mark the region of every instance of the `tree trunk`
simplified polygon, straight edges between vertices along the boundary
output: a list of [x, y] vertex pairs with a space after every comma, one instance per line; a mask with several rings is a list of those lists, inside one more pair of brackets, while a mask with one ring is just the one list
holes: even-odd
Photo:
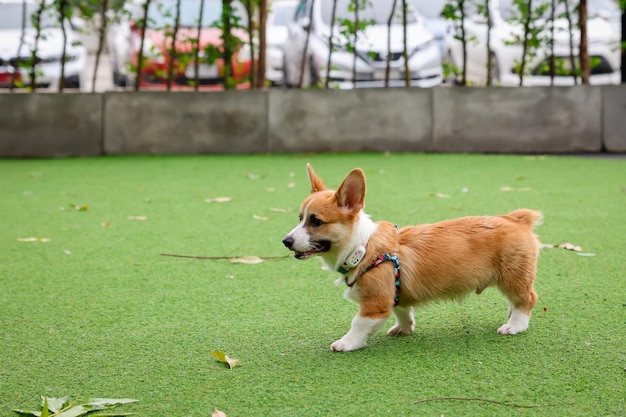
[[67, 4], [67, 0], [59, 0], [58, 4], [58, 8], [60, 24], [62, 33], [62, 49], [60, 74], [59, 79], [59, 86], [58, 91], [62, 93], [64, 88], [65, 82], [65, 69], [67, 50], [67, 36], [65, 24], [66, 15], [65, 14], [65, 9], [68, 5]]
[[248, 19], [247, 31], [251, 57], [250, 66], [249, 80], [250, 84], [250, 89], [253, 89], [257, 87], [255, 80], [256, 80], [256, 64], [254, 42], [253, 43], [254, 35], [254, 8], [252, 0], [246, 0], [244, 2]]
[[145, 34], [148, 22], [148, 12], [151, 0], [146, 0], [143, 6], [144, 8], [144, 12], [141, 25], [142, 26], [140, 44], [138, 60], [136, 70], [136, 76], [135, 80], [134, 91], [139, 91], [140, 80], [142, 75], [143, 59], [143, 51], [145, 43]]
[[403, 52], [404, 68], [404, 72], [405, 86], [409, 87], [411, 83], [411, 75], [409, 69], [409, 65], [408, 61], [409, 59], [407, 41], [407, 4], [406, 0], [402, 0], [402, 6], [403, 28]]
[[10, 92], [12, 92], [16, 85], [20, 67], [22, 54], [22, 48], [24, 44], [24, 40], [26, 28], [26, 20], [31, 17], [27, 15], [27, 6], [26, 0], [22, 0], [22, 12], [21, 31], [19, 43], [18, 48], [16, 55], [17, 59], [14, 66], [13, 72], [11, 76]]
[[307, 62], [308, 47], [312, 22], [312, 17], [315, 0], [312, 0], [308, 16], [309, 16], [309, 20], [308, 24], [306, 28], [306, 35], [304, 47], [302, 54], [300, 66], [300, 71], [298, 83], [296, 88], [302, 88], [303, 80], [304, 80], [305, 66]]
[[331, 15], [330, 31], [329, 44], [329, 51], [326, 69], [325, 88], [328, 89], [329, 85], [331, 66], [331, 57], [333, 50], [333, 36], [336, 16], [337, 0], [333, 0], [333, 3]]
[[171, 45], [169, 53], [169, 57], [167, 79], [167, 91], [170, 91], [172, 86], [174, 66], [177, 61], [177, 55], [176, 44], [180, 23], [180, 6], [181, 0], [177, 0], [176, 5], [176, 13], [173, 31], [171, 38]]
[[549, 57], [549, 65], [550, 85], [554, 87], [555, 69], [555, 51], [554, 47], [555, 25], [555, 16], [556, 0], [551, 0], [550, 13], [550, 24]]
[[528, 5], [527, 14], [525, 18], [524, 25], [524, 32], [523, 45], [522, 56], [520, 64], [519, 73], [519, 87], [523, 86], [523, 79], [525, 70], [527, 50], [528, 48], [528, 39], [530, 27], [530, 24], [532, 16], [532, 0], [528, 0]]
[[569, 1], [565, 1], [565, 12], [568, 23], [569, 43], [570, 55], [569, 57], [571, 70], [574, 80], [574, 84], [578, 85], [577, 68], [574, 52], [574, 48], [573, 33], [574, 26], [572, 22], [571, 12], [569, 8]]
[[493, 86], [492, 72], [493, 70], [493, 59], [491, 47], [491, 35], [492, 25], [490, 9], [490, 1], [486, 0], [485, 3], [486, 10], [487, 28], [486, 44], [487, 48], [487, 86]]
[[233, 58], [233, 46], [231, 28], [232, 30], [232, 24], [231, 20], [232, 14], [231, 0], [222, 0], [222, 15], [223, 31], [222, 35], [223, 45], [223, 83], [224, 89], [231, 89], [231, 80], [233, 76], [232, 60]]
[[465, 10], [464, 8], [465, 0], [458, 0], [458, 3], [460, 11], [461, 32], [462, 52], [462, 79], [459, 84], [463, 86], [467, 85], [466, 77], [467, 73], [467, 41], [465, 31]]
[[388, 32], [387, 46], [386, 67], [385, 74], [385, 87], [389, 86], [390, 71], [391, 53], [391, 28], [393, 20], [395, 13], [397, 2], [397, 0], [393, 0], [391, 12], [388, 19], [387, 26], [387, 34]]
[[108, 9], [108, 0], [101, 0], [100, 6], [101, 6], [100, 10], [101, 20], [100, 25], [98, 31], [98, 45], [95, 58], [95, 63], [93, 72], [92, 77], [92, 86], [91, 93], [95, 92], [97, 75], [100, 59], [104, 46], [106, 32], [108, 20], [107, 21], [106, 13]]
[[622, 9], [621, 20], [621, 82], [626, 85], [626, 1], [621, 0], [621, 5]]
[[590, 66], [590, 58], [588, 52], [587, 20], [588, 13], [587, 10], [587, 0], [580, 0], [579, 7], [580, 45], [580, 50], [579, 54], [582, 80], [582, 85], [588, 85], [589, 83], [591, 69]]
[[357, 49], [359, 26], [359, 14], [360, 0], [355, 0], [355, 7], [354, 14], [355, 18], [354, 23], [354, 39], [353, 52], [352, 75], [352, 82], [353, 88], [356, 88], [357, 71], [356, 70], [357, 53]]
[[267, 10], [267, 0], [259, 0], [259, 53], [256, 78], [256, 84], [259, 89], [265, 88], [266, 80], [265, 73], [266, 75], [266, 32]]
[[35, 93], [36, 87], [36, 73], [37, 53], [39, 42], [40, 37], [41, 39], [41, 16], [45, 9], [45, 2], [41, 1], [41, 2], [35, 14], [34, 21], [34, 25], [36, 29], [36, 33], [34, 43], [31, 50], [31, 59], [29, 71], [30, 85], [30, 91]]
[[204, 6], [205, 0], [200, 0], [199, 17], [196, 29], [197, 29], [196, 43], [193, 53], [194, 51], [194, 91], [199, 91], [199, 75], [200, 55], [201, 33], [202, 29], [203, 21]]

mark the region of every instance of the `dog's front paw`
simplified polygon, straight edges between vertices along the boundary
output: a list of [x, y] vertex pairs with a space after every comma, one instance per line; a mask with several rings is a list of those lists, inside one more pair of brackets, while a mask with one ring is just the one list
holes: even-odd
[[332, 343], [330, 347], [332, 351], [339, 352], [345, 352], [359, 349], [365, 346], [365, 343], [360, 344], [352, 342], [343, 338]]
[[413, 333], [414, 331], [414, 324], [409, 325], [411, 326], [404, 327], [398, 324], [396, 324], [390, 328], [387, 332], [388, 335], [409, 335]]
[[525, 331], [526, 327], [521, 326], [517, 326], [507, 323], [503, 325], [497, 330], [498, 335], [499, 334], [508, 335], [513, 335], [521, 333]]

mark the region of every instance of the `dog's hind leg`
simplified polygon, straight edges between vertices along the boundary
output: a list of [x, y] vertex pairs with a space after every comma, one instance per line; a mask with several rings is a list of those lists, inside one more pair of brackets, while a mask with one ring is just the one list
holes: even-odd
[[508, 321], [499, 328], [497, 332], [500, 334], [514, 335], [525, 331], [528, 327], [532, 309], [536, 302], [538, 297], [533, 287], [534, 274], [530, 273], [522, 279], [516, 279], [511, 282], [502, 282], [498, 285], [500, 289], [509, 300], [509, 316]]
[[413, 333], [414, 329], [414, 320], [413, 307], [402, 307], [398, 306], [393, 309], [396, 319], [396, 323], [387, 332], [388, 335], [408, 335]]

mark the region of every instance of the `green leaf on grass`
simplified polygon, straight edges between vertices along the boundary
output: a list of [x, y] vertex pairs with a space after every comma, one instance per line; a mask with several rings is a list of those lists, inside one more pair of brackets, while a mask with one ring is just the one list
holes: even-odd
[[28, 415], [32, 416], [41, 417], [42, 413], [38, 411], [32, 411], [17, 409], [13, 409], [12, 411], [19, 414], [24, 415]]
[[58, 412], [68, 405], [70, 398], [67, 396], [61, 398], [57, 398], [49, 397], [42, 396], [42, 407], [46, 408], [45, 407], [45, 403], [47, 402], [47, 407], [49, 412], [56, 413]]
[[[103, 398], [94, 398], [85, 403], [71, 407], [69, 407], [69, 396], [61, 398], [48, 398], [42, 395], [42, 411], [31, 411], [15, 409], [13, 411], [19, 414], [28, 415], [39, 417], [78, 417], [83, 416], [94, 411], [105, 410], [114, 408], [120, 405], [137, 402], [138, 400], [126, 398], [121, 399]], [[134, 413], [127, 413], [121, 412], [117, 413], [100, 414], [100, 416], [118, 417], [131, 415]], [[53, 414], [49, 414], [50, 410]]]
[[42, 408], [41, 417], [48, 417], [49, 415], [49, 407], [48, 402], [46, 397], [44, 395], [43, 399], [43, 403]]
[[88, 408], [82, 405], [78, 405], [68, 409], [57, 414], [54, 414], [54, 417], [79, 417], [84, 415], [92, 411], [94, 411], [94, 409]]
[[96, 407], [101, 407], [108, 408], [113, 407], [124, 404], [134, 403], [139, 401], [139, 400], [127, 398], [120, 399], [104, 398], [93, 398], [88, 402], [84, 404], [85, 406]]

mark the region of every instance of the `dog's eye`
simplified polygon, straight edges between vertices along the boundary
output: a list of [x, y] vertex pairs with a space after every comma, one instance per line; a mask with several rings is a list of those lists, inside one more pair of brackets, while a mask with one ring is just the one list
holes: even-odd
[[318, 227], [322, 225], [323, 223], [321, 220], [314, 215], [311, 215], [310, 218], [310, 224], [314, 227]]

